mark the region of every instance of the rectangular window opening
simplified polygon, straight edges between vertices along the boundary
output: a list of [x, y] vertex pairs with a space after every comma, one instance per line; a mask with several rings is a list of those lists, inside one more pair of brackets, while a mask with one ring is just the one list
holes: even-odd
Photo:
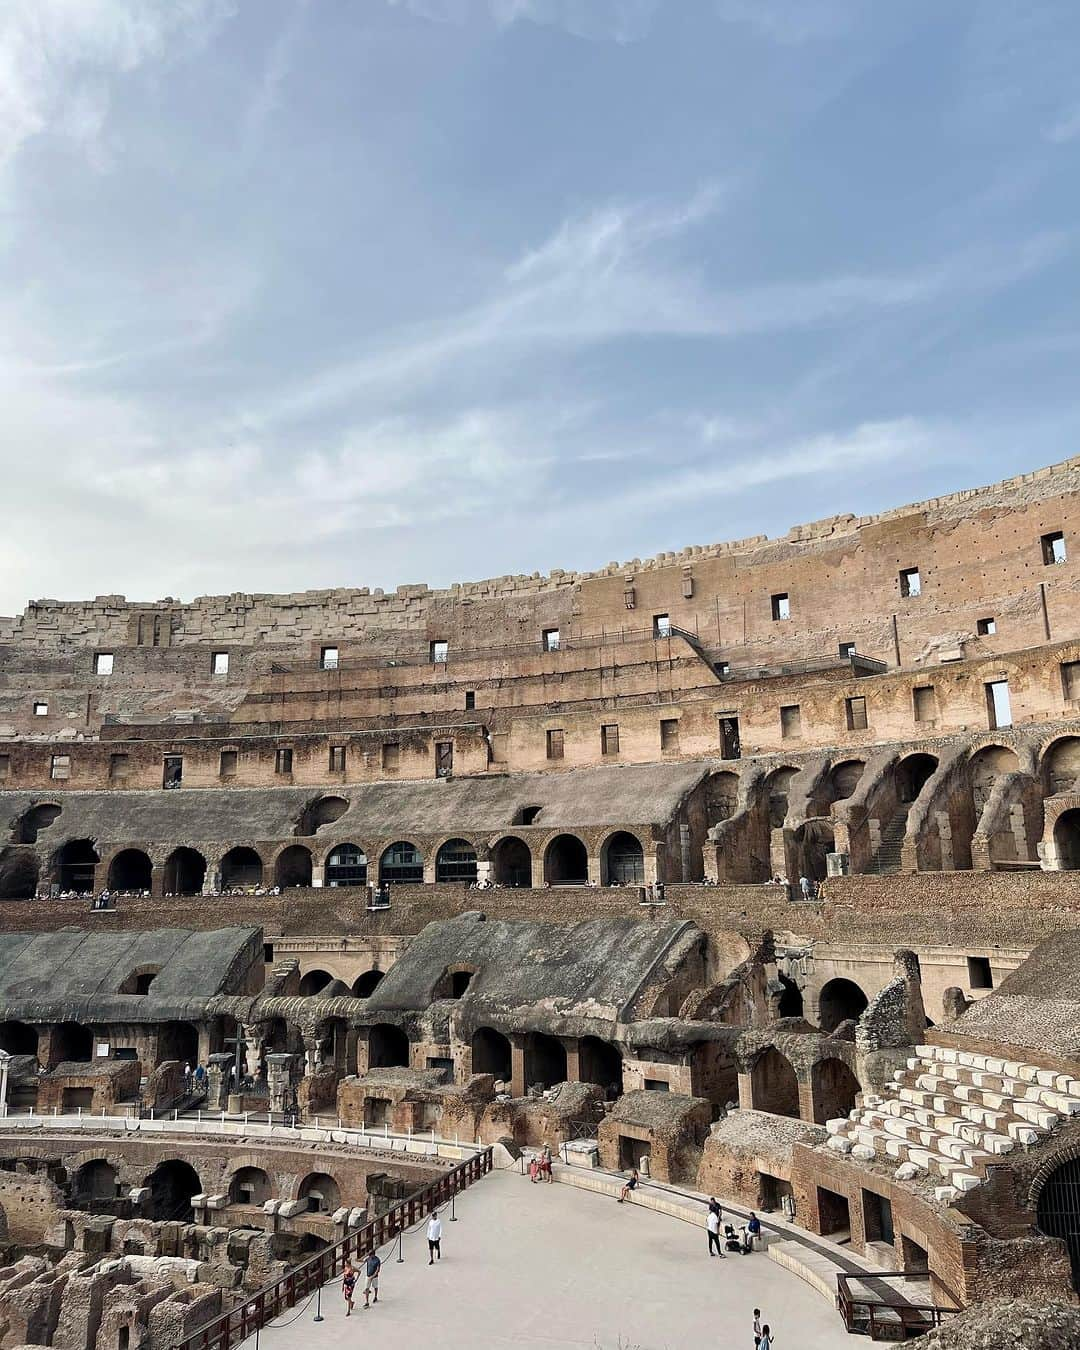
[[475, 692], [471, 690], [467, 690], [465, 693], [465, 710], [470, 711], [475, 710], [476, 704], [476, 697]]
[[561, 636], [559, 628], [551, 628], [543, 630], [543, 647], [545, 651], [555, 651], [559, 650]]
[[235, 749], [231, 750], [223, 750], [220, 752], [219, 765], [219, 776], [224, 778], [235, 776], [237, 771], [238, 757], [238, 752]]
[[6, 780], [10, 775], [10, 770], [11, 760], [9, 754], [0, 754], [0, 780]]
[[936, 720], [937, 711], [936, 702], [936, 692], [934, 686], [922, 686], [913, 688], [913, 703], [914, 721], [919, 722], [932, 722]]
[[660, 719], [660, 743], [662, 752], [677, 752], [679, 748], [679, 718]]
[[560, 729], [547, 730], [546, 737], [546, 756], [548, 760], [560, 760], [564, 758], [564, 731]]
[[839, 654], [842, 659], [849, 659], [856, 654], [856, 642], [843, 642], [839, 644]]
[[70, 776], [71, 761], [69, 755], [65, 754], [54, 754], [51, 759], [51, 768], [50, 777], [54, 780], [67, 780]]
[[183, 756], [169, 755], [164, 757], [163, 764], [163, 788], [179, 788], [182, 782], [183, 772]]
[[35, 701], [33, 704], [33, 712], [34, 716], [47, 716], [49, 709], [48, 701]]
[[858, 731], [867, 729], [866, 697], [851, 697], [846, 699], [846, 722], [848, 731]]
[[325, 670], [333, 670], [338, 668], [339, 664], [339, 651], [338, 647], [328, 646], [321, 649], [320, 662], [321, 668]]
[[343, 745], [331, 745], [329, 749], [329, 772], [340, 773], [344, 772], [346, 768], [346, 747]]
[[382, 748], [382, 768], [387, 771], [397, 771], [400, 765], [400, 745], [397, 743], [385, 743]]
[[436, 742], [435, 749], [436, 777], [441, 778], [447, 778], [451, 776], [453, 768], [453, 741]]
[[986, 694], [989, 724], [990, 729], [1010, 727], [1013, 723], [1009, 687], [1007, 680], [999, 680], [986, 683]]
[[773, 621], [789, 620], [790, 616], [790, 602], [788, 593], [774, 594], [771, 598], [771, 608]]
[[278, 774], [291, 774], [293, 770], [293, 750], [290, 748], [281, 748], [276, 750], [275, 763], [275, 772]]
[[113, 673], [114, 663], [114, 654], [102, 652], [96, 654], [94, 668], [97, 675], [109, 675]]
[[993, 988], [993, 976], [990, 958], [985, 957], [967, 956], [968, 986], [971, 990], [988, 990]]
[[736, 760], [741, 758], [741, 742], [739, 720], [737, 716], [722, 716], [719, 720], [719, 737], [721, 758], [727, 760]]
[[110, 755], [109, 770], [109, 779], [114, 782], [126, 780], [130, 772], [130, 756], [126, 753], [114, 753]]
[[1066, 700], [1080, 700], [1080, 660], [1062, 663], [1061, 668], [1063, 691]]
[[670, 638], [672, 631], [672, 625], [668, 614], [659, 614], [653, 616], [653, 635], [655, 639]]
[[781, 739], [796, 739], [801, 737], [801, 705], [785, 705], [780, 708]]
[[994, 635], [996, 632], [996, 623], [994, 617], [987, 617], [978, 620], [976, 626], [978, 635], [984, 636], [989, 635]]
[[918, 568], [908, 568], [900, 571], [899, 576], [900, 593], [902, 597], [913, 598], [921, 595], [921, 576]]
[[1061, 530], [1042, 535], [1041, 540], [1041, 546], [1044, 565], [1054, 565], [1067, 562], [1067, 551], [1065, 537]]
[[229, 652], [214, 652], [212, 655], [211, 672], [213, 676], [221, 677], [227, 675], [229, 671]]
[[448, 660], [449, 645], [447, 640], [432, 640], [429, 647], [430, 653], [430, 659], [433, 664], [446, 664]]
[[619, 755], [619, 728], [617, 724], [606, 724], [601, 726], [601, 747], [602, 755], [610, 756]]

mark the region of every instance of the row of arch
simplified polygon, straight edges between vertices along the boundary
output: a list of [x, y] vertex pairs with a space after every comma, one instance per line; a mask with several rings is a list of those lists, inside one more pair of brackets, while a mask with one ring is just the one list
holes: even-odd
[[[226, 851], [220, 862], [220, 885], [225, 891], [274, 884], [283, 889], [312, 885], [314, 862], [313, 851], [297, 843], [281, 849], [269, 870], [258, 850], [241, 844]], [[60, 890], [89, 895], [101, 886], [97, 871], [101, 858], [91, 839], [68, 840], [55, 854], [54, 870]], [[645, 882], [644, 851], [641, 841], [629, 831], [616, 831], [601, 846], [601, 883], [627, 886]], [[543, 856], [543, 881], [553, 885], [585, 884], [589, 877], [589, 855], [584, 840], [565, 832], [549, 841]], [[533, 879], [533, 856], [529, 845], [518, 836], [505, 836], [491, 849], [491, 879], [503, 886], [529, 887]], [[205, 888], [208, 866], [206, 858], [193, 847], [177, 847], [165, 859], [162, 884], [165, 895], [196, 895]], [[329, 851], [324, 866], [324, 884], [331, 887], [362, 886], [375, 879], [366, 850], [353, 842], [342, 842]], [[380, 884], [418, 884], [424, 881], [425, 865], [423, 853], [412, 841], [402, 840], [390, 844], [378, 858], [377, 878]], [[150, 891], [154, 865], [147, 851], [125, 847], [110, 859], [104, 885], [112, 891]], [[471, 884], [479, 878], [476, 846], [462, 837], [442, 842], [434, 859], [435, 882]], [[25, 848], [6, 867], [0, 867], [0, 898], [33, 898], [40, 880], [37, 856]]]

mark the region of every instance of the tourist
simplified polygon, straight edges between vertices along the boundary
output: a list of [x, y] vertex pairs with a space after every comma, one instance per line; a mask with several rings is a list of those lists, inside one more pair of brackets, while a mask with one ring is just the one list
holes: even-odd
[[189, 1062], [185, 1061], [183, 1067], [183, 1072], [185, 1092], [190, 1093], [193, 1079], [191, 1066]]
[[346, 1316], [352, 1316], [354, 1293], [357, 1276], [350, 1260], [347, 1259], [344, 1266], [342, 1281], [342, 1290], [347, 1309]]
[[720, 1240], [720, 1215], [718, 1206], [714, 1207], [715, 1202], [711, 1202], [706, 1217], [706, 1225], [708, 1236], [708, 1253], [711, 1258], [714, 1253], [723, 1258]]
[[623, 1187], [617, 1202], [622, 1203], [626, 1201], [637, 1187], [639, 1183], [639, 1176], [637, 1168], [633, 1168], [629, 1178]]
[[757, 1350], [772, 1350], [773, 1343], [772, 1336], [769, 1324], [763, 1324], [760, 1339], [757, 1343]]
[[762, 1333], [761, 1313], [759, 1308], [753, 1309], [753, 1335], [755, 1348], [759, 1347]]
[[533, 1184], [537, 1183], [539, 1179], [540, 1169], [539, 1157], [534, 1155], [530, 1160], [528, 1168], [530, 1179]]
[[750, 1249], [752, 1252], [760, 1239], [761, 1231], [761, 1224], [755, 1212], [751, 1211], [746, 1227]]
[[427, 1228], [427, 1238], [429, 1250], [429, 1265], [434, 1264], [436, 1257], [441, 1260], [441, 1248], [442, 1222], [436, 1210], [430, 1217]]
[[799, 880], [800, 891], [804, 900], [810, 900], [812, 897], [812, 884], [808, 876], [802, 875]]
[[364, 1306], [366, 1310], [369, 1305], [369, 1297], [373, 1303], [378, 1303], [379, 1275], [382, 1263], [377, 1251], [373, 1250], [365, 1262]]
[[545, 1145], [540, 1153], [539, 1166], [540, 1176], [549, 1183], [553, 1182], [552, 1161], [552, 1155], [549, 1147]]

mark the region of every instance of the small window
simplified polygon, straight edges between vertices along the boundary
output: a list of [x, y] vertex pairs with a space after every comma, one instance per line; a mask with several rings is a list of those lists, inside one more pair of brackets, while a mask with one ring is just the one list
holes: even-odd
[[447, 778], [452, 775], [453, 767], [453, 741], [435, 743], [435, 770], [437, 778]]
[[993, 988], [993, 976], [990, 958], [967, 956], [968, 986], [971, 990], [988, 990]]
[[546, 752], [548, 760], [561, 760], [564, 756], [564, 731], [560, 729], [546, 731]]
[[786, 620], [790, 619], [790, 602], [788, 593], [781, 593], [771, 596], [772, 619], [775, 621]]
[[679, 718], [660, 719], [660, 743], [662, 752], [677, 752], [679, 748]]
[[918, 568], [903, 569], [899, 574], [900, 593], [902, 597], [913, 598], [921, 595], [921, 576]]
[[70, 776], [70, 769], [71, 765], [70, 756], [66, 754], [54, 754], [51, 759], [51, 770], [50, 775], [53, 780], [67, 780]]
[[780, 708], [781, 735], [783, 739], [795, 739], [801, 737], [801, 705], [785, 705]]
[[542, 810], [542, 807], [538, 805], [528, 805], [521, 808], [516, 812], [512, 823], [516, 825], [530, 825], [534, 823]]
[[94, 671], [98, 675], [108, 675], [112, 674], [114, 666], [114, 657], [112, 653], [98, 653], [95, 657]]
[[655, 639], [670, 638], [672, 631], [672, 625], [668, 614], [660, 614], [654, 615], [653, 622], [653, 635]]
[[109, 770], [109, 780], [115, 782], [125, 781], [130, 775], [130, 756], [126, 753], [114, 753], [110, 755]]
[[1065, 538], [1062, 532], [1058, 531], [1042, 535], [1041, 542], [1043, 561], [1045, 565], [1053, 565], [1063, 563], [1067, 560], [1067, 552]]
[[263, 943], [263, 959], [266, 964], [273, 964], [274, 960], [274, 947], [272, 943]]
[[839, 654], [841, 658], [846, 660], [852, 658], [856, 653], [856, 642], [843, 642], [839, 644]]
[[723, 661], [716, 664], [715, 669], [718, 676], [722, 678], [729, 676], [731, 672], [731, 667], [729, 662]]
[[617, 724], [607, 724], [601, 726], [601, 749], [603, 756], [619, 755], [619, 728]]
[[913, 708], [914, 718], [916, 722], [926, 723], [935, 721], [937, 716], [936, 693], [934, 686], [920, 686], [913, 689]]
[[10, 775], [10, 768], [11, 762], [9, 754], [0, 754], [0, 780], [6, 780]]
[[335, 773], [341, 773], [345, 771], [346, 767], [346, 747], [343, 745], [331, 745], [329, 749], [329, 771]]
[[470, 711], [475, 710], [475, 692], [471, 690], [467, 690], [465, 693], [465, 710]]
[[665, 1080], [659, 1080], [646, 1078], [644, 1081], [644, 1087], [646, 1091], [665, 1093], [670, 1092], [670, 1084]]
[[327, 670], [337, 669], [339, 665], [339, 650], [337, 647], [330, 646], [321, 648], [320, 665], [322, 669]]
[[49, 707], [47, 701], [35, 701], [33, 704], [33, 712], [34, 716], [44, 717], [48, 715]]
[[164, 756], [163, 765], [163, 788], [179, 788], [182, 782], [183, 772], [183, 757], [175, 755]]
[[229, 662], [230, 660], [228, 652], [213, 652], [212, 657], [211, 670], [212, 676], [226, 676], [229, 672]]
[[382, 748], [382, 768], [387, 771], [397, 771], [400, 765], [400, 745], [397, 743], [385, 743]]
[[219, 765], [219, 776], [223, 778], [235, 776], [237, 771], [238, 757], [238, 752], [235, 749], [231, 750], [223, 750], [220, 752]]
[[736, 760], [741, 758], [741, 741], [739, 721], [738, 716], [724, 716], [719, 718], [719, 741], [721, 758], [727, 760]]
[[866, 701], [864, 697], [850, 697], [845, 700], [846, 708], [846, 724], [849, 731], [867, 730], [867, 724]]
[[1080, 661], [1063, 662], [1061, 668], [1063, 691], [1066, 700], [1080, 700]]
[[985, 685], [988, 714], [989, 728], [995, 729], [1008, 727], [1012, 725], [1010, 693], [1007, 680], [990, 681]]
[[445, 664], [448, 660], [448, 641], [444, 640], [434, 640], [430, 642], [430, 658], [432, 663], [437, 664]]
[[995, 618], [988, 617], [977, 620], [977, 634], [983, 636], [996, 634], [996, 627]]
[[281, 748], [276, 751], [275, 766], [275, 772], [278, 774], [291, 774], [293, 769], [293, 750], [290, 748]]
[[543, 647], [545, 651], [557, 651], [560, 647], [560, 629], [556, 628], [551, 628], [543, 630]]

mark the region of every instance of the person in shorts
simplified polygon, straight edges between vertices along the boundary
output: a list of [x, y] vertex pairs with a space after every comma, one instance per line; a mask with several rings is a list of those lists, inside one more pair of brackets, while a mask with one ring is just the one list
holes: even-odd
[[369, 1307], [369, 1297], [373, 1303], [378, 1303], [378, 1292], [379, 1276], [382, 1262], [377, 1252], [373, 1251], [366, 1260], [364, 1268], [365, 1277], [364, 1292], [364, 1309]]
[[633, 1191], [637, 1188], [639, 1181], [639, 1171], [635, 1168], [631, 1170], [630, 1177], [622, 1189], [617, 1203], [623, 1203], [630, 1198]]

